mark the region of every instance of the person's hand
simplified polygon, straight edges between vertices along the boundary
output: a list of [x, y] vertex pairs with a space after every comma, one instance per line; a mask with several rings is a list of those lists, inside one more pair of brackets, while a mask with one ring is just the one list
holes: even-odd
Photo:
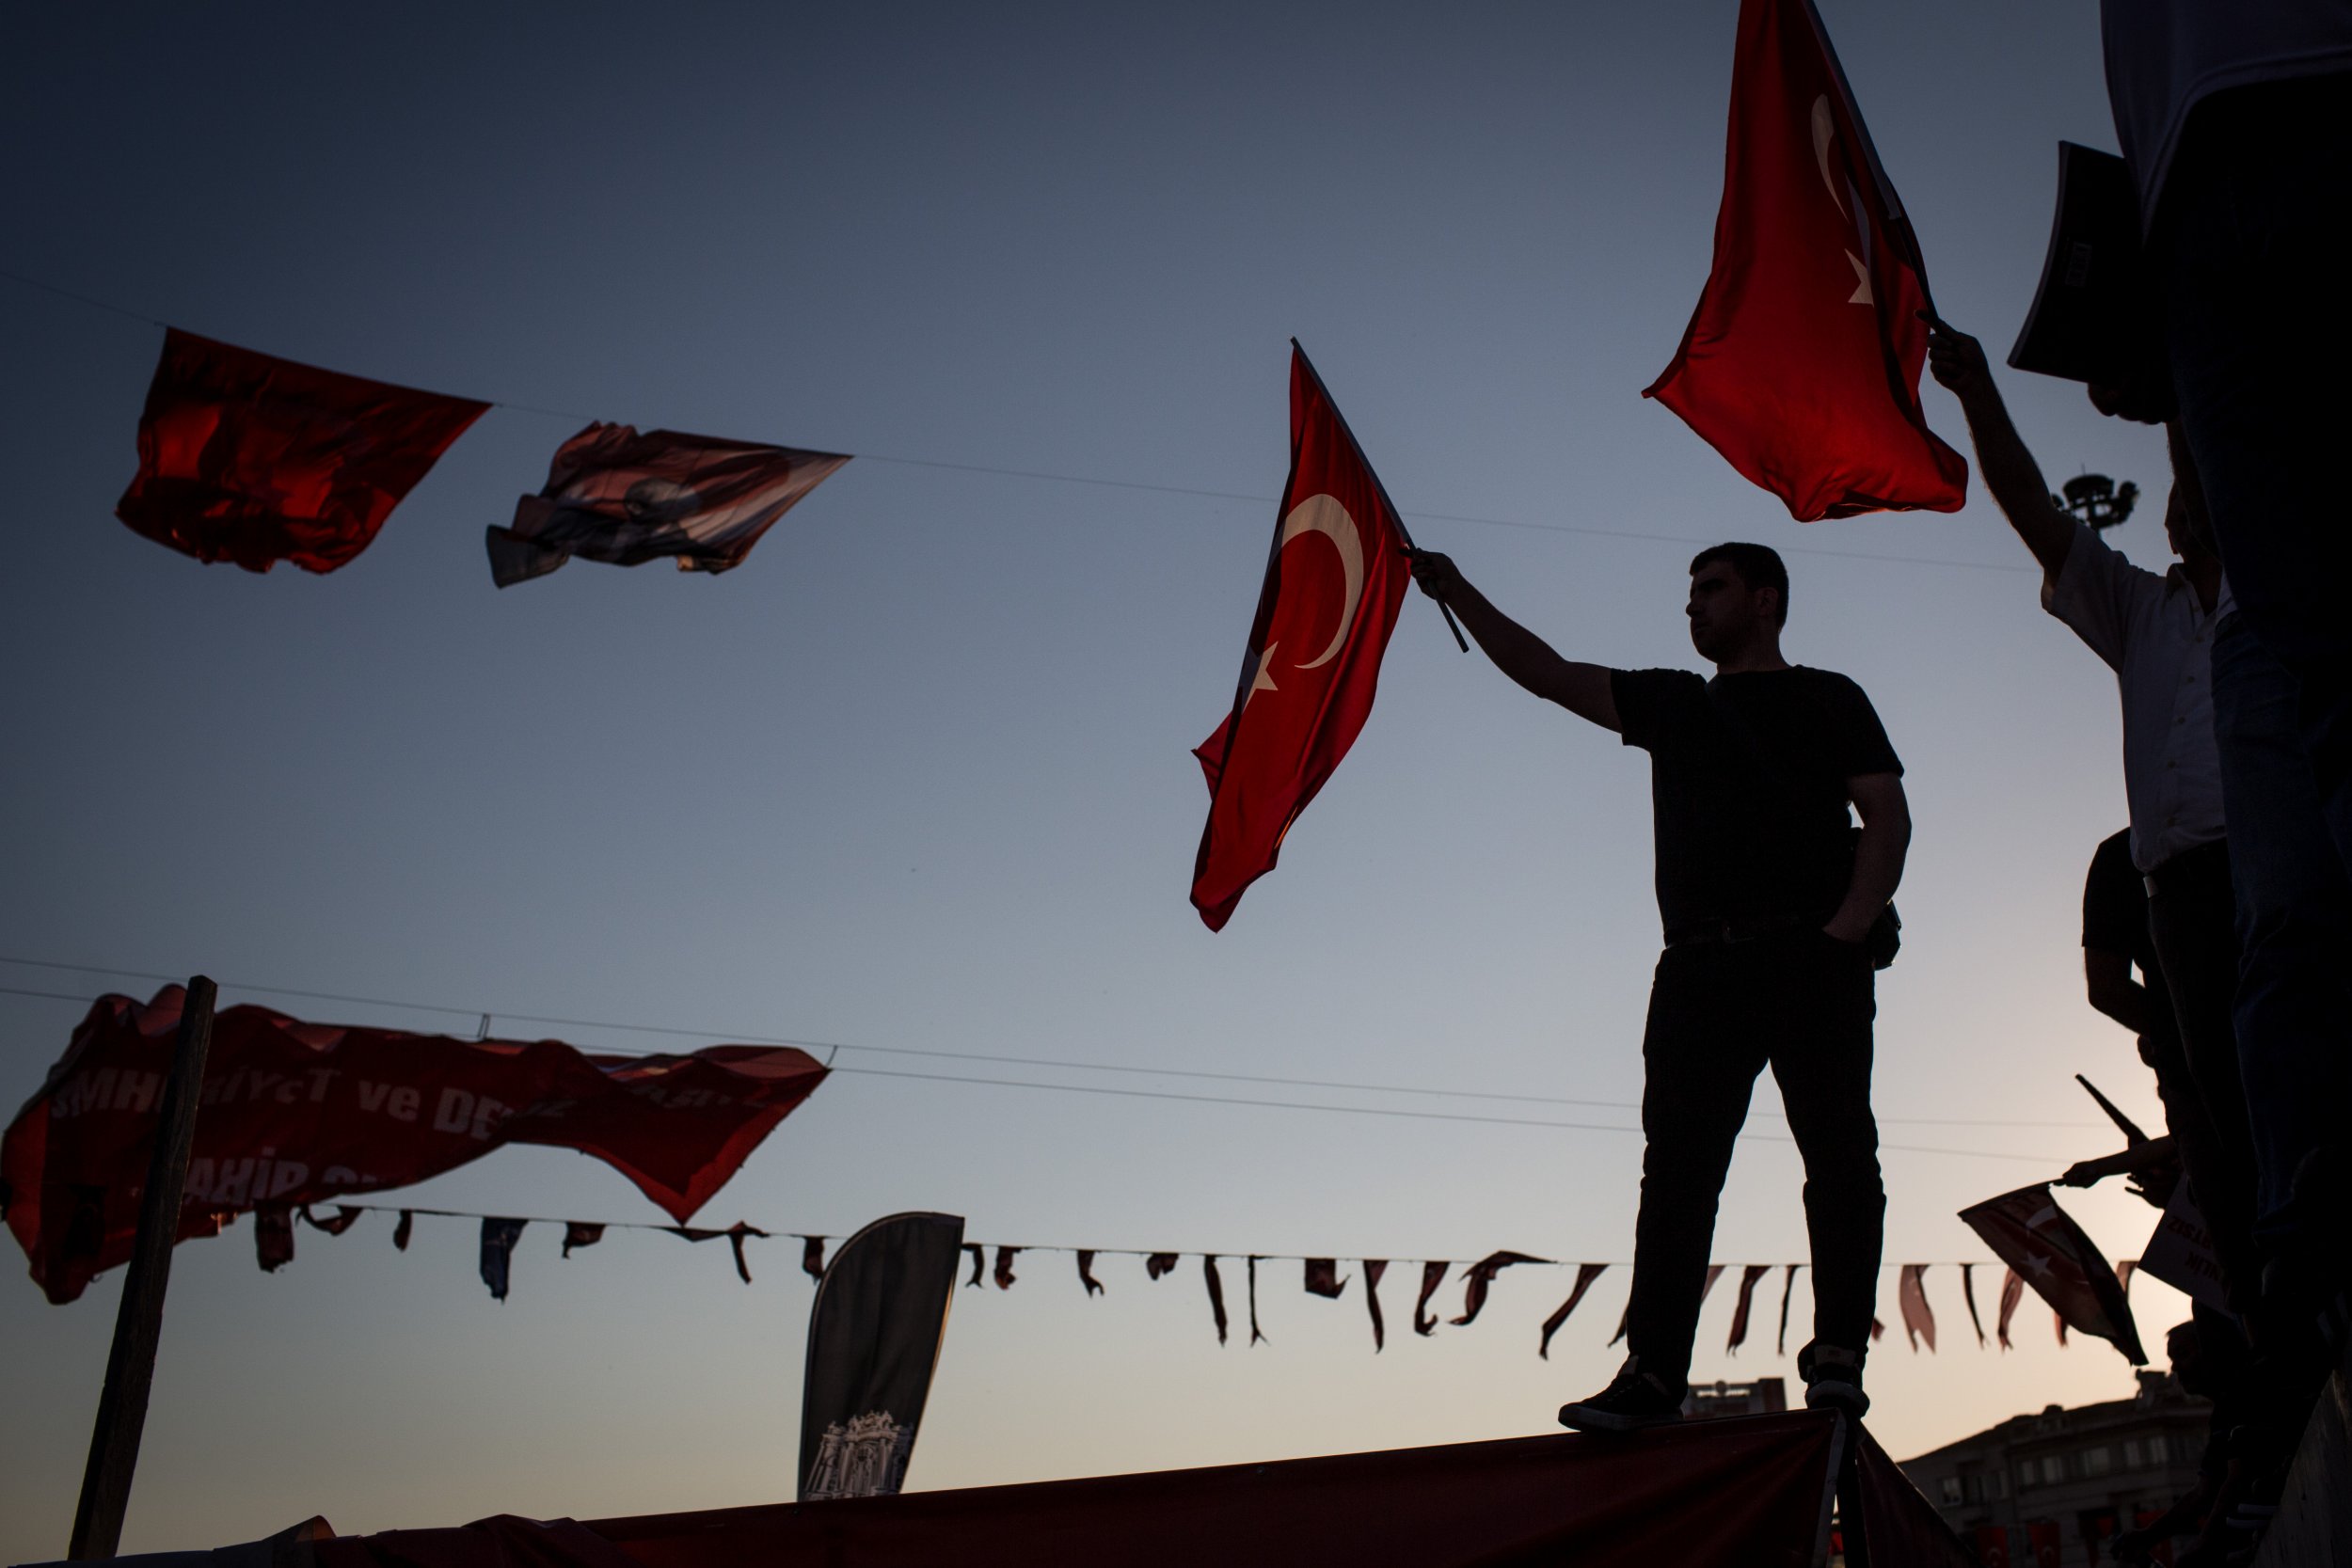
[[2178, 416], [2177, 403], [2168, 366], [2153, 361], [2120, 373], [2113, 381], [2094, 381], [2088, 386], [2089, 399], [2101, 415], [2146, 424], [2162, 424]]
[[2135, 1169], [2128, 1174], [2127, 1191], [2159, 1210], [2167, 1208], [2182, 1178], [2183, 1167], [2176, 1158], [2158, 1163], [2145, 1169]]
[[1865, 921], [1858, 929], [1851, 928], [1851, 923], [1841, 916], [1831, 921], [1821, 928], [1823, 935], [1832, 941], [1845, 945], [1860, 947], [1869, 933], [1870, 922]]
[[1964, 401], [1992, 388], [1990, 368], [1979, 341], [1949, 326], [1938, 318], [1921, 312], [1930, 328], [1929, 367], [1936, 381]]
[[1465, 580], [1450, 557], [1438, 552], [1416, 550], [1409, 552], [1411, 576], [1425, 594], [1441, 603], [1446, 602], [1465, 585]]

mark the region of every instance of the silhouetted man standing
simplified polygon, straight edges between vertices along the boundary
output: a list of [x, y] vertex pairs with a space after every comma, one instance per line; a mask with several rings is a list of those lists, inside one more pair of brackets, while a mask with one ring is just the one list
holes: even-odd
[[1911, 832], [1899, 763], [1864, 691], [1845, 675], [1788, 664], [1779, 648], [1788, 587], [1781, 558], [1764, 546], [1726, 543], [1693, 560], [1687, 614], [1693, 645], [1718, 671], [1712, 681], [1681, 670], [1621, 671], [1568, 660], [1494, 608], [1442, 554], [1417, 555], [1413, 574], [1424, 592], [1449, 605], [1496, 665], [1518, 683], [1652, 754], [1657, 895], [1665, 932], [1645, 1032], [1644, 1168], [1625, 1365], [1606, 1390], [1560, 1411], [1570, 1427], [1623, 1430], [1677, 1417], [1682, 1402], [1718, 1200], [1756, 1075], [1771, 1065], [1806, 1171], [1804, 1199], [1815, 1275], [1815, 1338], [1799, 1355], [1808, 1404], [1867, 1409], [1860, 1381], [1876, 1292], [1884, 1205], [1869, 1097], [1875, 964], [1892, 958], [1891, 902]]

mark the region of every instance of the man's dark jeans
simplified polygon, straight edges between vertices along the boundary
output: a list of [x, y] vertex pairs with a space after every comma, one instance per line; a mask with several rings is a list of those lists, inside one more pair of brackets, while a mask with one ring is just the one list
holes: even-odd
[[1806, 1173], [1804, 1194], [1814, 1271], [1816, 1339], [1860, 1353], [1868, 1347], [1883, 1239], [1884, 1202], [1869, 1095], [1875, 1008], [1873, 971], [1867, 952], [1807, 929], [1743, 942], [1677, 945], [1661, 954], [1655, 974], [1645, 1040], [1645, 1156], [1627, 1341], [1645, 1370], [1674, 1385], [1687, 1377], [1719, 1197], [1755, 1081], [1768, 1063], [1772, 1067]]

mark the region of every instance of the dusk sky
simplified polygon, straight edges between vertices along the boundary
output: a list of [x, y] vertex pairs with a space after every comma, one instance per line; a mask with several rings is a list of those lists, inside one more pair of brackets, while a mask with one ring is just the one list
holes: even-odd
[[[838, 1236], [902, 1208], [960, 1212], [977, 1242], [1221, 1252], [1238, 1322], [1247, 1253], [1470, 1260], [1504, 1246], [1569, 1263], [1630, 1259], [1646, 975], [1656, 952], [1646, 760], [1457, 652], [1427, 601], [1408, 599], [1363, 737], [1221, 934], [1185, 901], [1207, 797], [1190, 752], [1229, 706], [1285, 468], [1288, 338], [1302, 340], [1416, 533], [1572, 658], [1696, 668], [1681, 615], [1691, 553], [1725, 537], [1777, 546], [1793, 572], [1788, 657], [1859, 679], [1905, 762], [1915, 824], [1901, 960], [1881, 979], [1877, 1086], [1890, 1201], [1869, 1426], [1900, 1457], [2026, 1410], [2128, 1395], [2131, 1369], [2027, 1300], [2010, 1353], [1976, 1348], [1951, 1263], [1992, 1257], [1955, 1212], [2119, 1144], [2070, 1075], [2084, 1071], [2146, 1125], [2162, 1118], [2131, 1039], [2081, 999], [2079, 888], [2094, 845], [2125, 820], [2113, 678], [2039, 603], [2027, 556], [1974, 481], [1965, 511], [1797, 524], [1642, 390], [1670, 359], [1707, 274], [1722, 173], [1734, 0], [1607, 7], [47, 8], [15, 11], [0, 64], [5, 270], [116, 309], [0, 277], [14, 557], [0, 581], [0, 1099], [30, 1097], [91, 997], [195, 972], [305, 1018], [643, 1050], [765, 1037], [838, 1044], [837, 1072], [696, 1218]], [[791, 1240], [753, 1244], [748, 1289], [720, 1249], [632, 1230], [563, 1261], [552, 1227], [526, 1232], [503, 1305], [475, 1279], [472, 1224], [422, 1218], [405, 1255], [380, 1214], [262, 1275], [249, 1223], [180, 1248], [125, 1550], [224, 1545], [322, 1513], [344, 1533], [516, 1514], [590, 1517], [789, 1499], [809, 1288]], [[1536, 1433], [1611, 1374], [1628, 1270], [1611, 1269], [1540, 1361], [1535, 1338], [1573, 1271], [1511, 1270], [1474, 1325], [1414, 1337], [1409, 1263], [1387, 1277], [1388, 1350], [1374, 1356], [1358, 1279], [1338, 1303], [1302, 1294], [1295, 1262], [1261, 1267], [1262, 1346], [1216, 1344], [1195, 1259], [1160, 1282], [1110, 1257], [1089, 1299], [1065, 1253], [1025, 1253], [1012, 1290], [959, 1290], [909, 1485], [938, 1488]], [[152, 321], [365, 376], [496, 401], [351, 565], [328, 577], [198, 565], [114, 520], [162, 331]], [[2041, 270], [2060, 138], [2112, 149], [2093, 7], [1820, 0], [1863, 113], [1916, 226], [1942, 313], [2005, 354]], [[590, 419], [859, 454], [724, 578], [586, 563], [499, 592], [481, 543]], [[64, 1554], [121, 1276], [56, 1307], [12, 1265], [0, 1290], [0, 1561]], [[2053, 483], [2087, 468], [2138, 482], [2147, 499], [2114, 539], [2142, 564], [2163, 564], [2161, 435], [2099, 419], [2075, 387], [2000, 372]], [[612, 1169], [558, 1150], [511, 1149], [382, 1202], [592, 1220], [663, 1217]], [[1800, 1171], [1768, 1077], [1724, 1194], [1717, 1259], [1803, 1260]], [[1727, 1357], [1728, 1286], [1707, 1303], [1693, 1377], [1795, 1376], [1763, 1330]], [[2065, 1200], [2111, 1257], [2137, 1257], [2155, 1212], [2110, 1189]], [[1940, 1350], [1904, 1346], [1894, 1266], [1927, 1261]], [[2151, 1347], [2186, 1307], [2144, 1277], [2132, 1300]], [[1930, 386], [1929, 420], [1967, 451], [1958, 405]], [[1249, 1083], [1188, 1072], [1397, 1086], [1416, 1093]], [[668, 1027], [676, 1037], [527, 1022], [534, 1016]], [[278, 987], [443, 1008], [291, 999]]]

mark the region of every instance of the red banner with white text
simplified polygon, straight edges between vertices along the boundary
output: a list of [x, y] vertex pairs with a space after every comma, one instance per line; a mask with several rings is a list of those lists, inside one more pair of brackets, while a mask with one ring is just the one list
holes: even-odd
[[[686, 1055], [594, 1056], [560, 1041], [477, 1040], [305, 1022], [258, 1006], [230, 1007], [216, 1015], [179, 1229], [180, 1238], [215, 1235], [231, 1215], [259, 1206], [288, 1207], [416, 1183], [512, 1143], [570, 1148], [606, 1161], [679, 1222], [700, 1209], [776, 1124], [817, 1088], [828, 1070], [798, 1049], [723, 1044]], [[173, 985], [144, 1005], [120, 994], [98, 999], [39, 1092], [22, 1109], [0, 1142], [0, 1200], [35, 1278], [54, 1303], [74, 1300], [94, 1275], [128, 1259], [185, 993]]]

